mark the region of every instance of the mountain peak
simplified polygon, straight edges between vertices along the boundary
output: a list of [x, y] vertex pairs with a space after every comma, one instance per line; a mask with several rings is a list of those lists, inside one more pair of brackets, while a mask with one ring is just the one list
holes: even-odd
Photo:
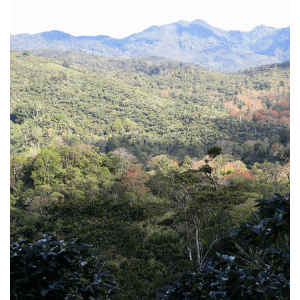
[[267, 25], [263, 23], [263, 24], [257, 26], [252, 30], [257, 29], [268, 29], [266, 28], [272, 29], [276, 29], [274, 27], [268, 26]]
[[126, 58], [146, 55], [164, 57], [190, 63], [196, 63], [203, 66], [217, 70], [233, 71], [246, 69], [252, 66], [281, 62], [289, 60], [290, 56], [290, 51], [289, 38], [290, 40], [289, 27], [285, 30], [269, 27], [264, 24], [260, 25], [248, 32], [237, 31], [228, 31], [210, 25], [205, 21], [197, 19], [191, 22], [184, 20], [180, 20], [173, 23], [160, 26], [152, 26], [142, 32], [133, 34], [124, 39], [117, 39], [102, 35], [96, 36], [80, 36], [76, 37], [58, 30], [49, 31], [33, 35], [19, 35], [11, 36], [11, 48], [20, 50], [49, 49], [53, 48], [63, 50], [84, 50], [107, 56], [127, 57]]
[[199, 19], [195, 19], [194, 21], [189, 22], [185, 20], [181, 20], [171, 23], [173, 25], [178, 25], [176, 24], [183, 26], [188, 26], [194, 24], [200, 25], [206, 27], [212, 27], [212, 26], [208, 24], [208, 23], [203, 20]]
[[53, 30], [51, 31], [47, 31], [40, 34], [46, 39], [51, 41], [52, 40], [62, 40], [69, 39], [73, 37], [71, 34], [66, 33], [62, 31], [57, 30]]
[[207, 25], [212, 26], [210, 25], [205, 21], [200, 19], [195, 19], [195, 20], [190, 23], [196, 23], [200, 25]]

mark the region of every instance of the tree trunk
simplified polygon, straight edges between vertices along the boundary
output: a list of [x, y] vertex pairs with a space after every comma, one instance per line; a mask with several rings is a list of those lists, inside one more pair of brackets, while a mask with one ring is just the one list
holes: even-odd
[[187, 247], [189, 254], [189, 258], [191, 262], [192, 260], [191, 249], [187, 246]]
[[197, 259], [199, 266], [199, 272], [201, 267], [200, 254], [200, 250], [199, 241], [198, 234], [198, 230], [196, 227], [196, 239], [197, 255]]
[[[213, 179], [213, 174], [209, 174], [209, 176], [207, 173], [206, 175], [213, 183], [216, 191], [218, 191], [218, 186], [214, 178]], [[212, 168], [209, 163], [210, 162], [206, 161], [206, 165], [207, 165]]]

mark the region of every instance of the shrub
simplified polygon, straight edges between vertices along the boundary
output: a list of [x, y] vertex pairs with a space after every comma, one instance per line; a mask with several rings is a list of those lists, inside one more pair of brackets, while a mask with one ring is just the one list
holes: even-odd
[[244, 224], [232, 232], [231, 235], [235, 235], [249, 247], [250, 254], [247, 254], [241, 247], [236, 245], [244, 257], [221, 255], [218, 253], [213, 257], [208, 258], [201, 266], [201, 270], [197, 274], [189, 272], [183, 274], [171, 285], [160, 288], [156, 300], [205, 299], [221, 299], [225, 300], [240, 299], [289, 299], [290, 287], [290, 257], [289, 240], [290, 202], [289, 198], [283, 198], [280, 194], [276, 194], [272, 200], [256, 200], [259, 207], [256, 220], [257, 224]]
[[22, 55], [29, 56], [31, 53], [32, 52], [28, 50], [24, 50], [22, 54]]
[[71, 296], [67, 299], [76, 299], [79, 294], [82, 298], [80, 299], [90, 299], [91, 296], [98, 300], [100, 294], [105, 297], [115, 292], [114, 282], [109, 278], [108, 271], [97, 271], [95, 257], [97, 253], [93, 253], [90, 245], [82, 244], [76, 244], [74, 240], [67, 242], [60, 240], [54, 236], [44, 235], [44, 239], [37, 240], [33, 242], [21, 239], [17, 242], [11, 243], [10, 248], [10, 272], [11, 276], [10, 295], [11, 299], [65, 299], [67, 295]]

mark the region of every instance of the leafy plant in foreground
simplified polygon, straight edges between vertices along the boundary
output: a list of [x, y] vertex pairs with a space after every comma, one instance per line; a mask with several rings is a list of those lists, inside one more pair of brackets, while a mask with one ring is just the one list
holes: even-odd
[[243, 264], [244, 260], [234, 256], [222, 255], [216, 252], [216, 256], [208, 258], [201, 266], [201, 270], [197, 274], [189, 272], [183, 274], [171, 285], [160, 288], [156, 299], [170, 300], [209, 299], [263, 299], [290, 299], [289, 293], [290, 287], [290, 274], [289, 221], [290, 215], [289, 211], [290, 199], [284, 198], [276, 193], [274, 199], [257, 200], [259, 209], [257, 214], [261, 217], [256, 225], [248, 224], [242, 225], [231, 233], [237, 235], [240, 239], [250, 246], [250, 252], [259, 249], [258, 253], [261, 257], [260, 261], [254, 260]]
[[67, 242], [60, 240], [54, 236], [44, 235], [44, 239], [37, 240], [33, 242], [28, 240], [19, 239], [18, 242], [11, 243], [10, 265], [11, 275], [10, 299], [73, 299], [90, 299], [91, 296], [94, 299], [108, 299], [108, 295], [113, 295], [116, 291], [115, 282], [108, 276], [109, 271], [102, 271], [103, 264], [101, 268], [96, 266], [100, 260], [96, 261], [95, 256], [98, 253], [92, 253], [91, 245], [83, 244], [76, 244], [74, 240]]

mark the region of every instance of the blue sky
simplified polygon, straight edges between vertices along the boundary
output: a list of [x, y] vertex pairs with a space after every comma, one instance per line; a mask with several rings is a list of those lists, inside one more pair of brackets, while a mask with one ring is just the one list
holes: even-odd
[[289, 1], [277, 0], [254, 0], [250, 1], [238, 0], [186, 0], [182, 1], [158, 0], [126, 0], [112, 0], [108, 1], [98, 0], [73, 1], [67, 0], [54, 0], [50, 1], [40, 0], [10, 0], [10, 34], [28, 33], [32, 34], [45, 31], [60, 30], [76, 36], [81, 35], [107, 35], [116, 38], [122, 38], [134, 33], [139, 32], [153, 25], [164, 25], [180, 20], [192, 21], [196, 19], [201, 19], [213, 26], [227, 30], [237, 30], [248, 31], [261, 24], [277, 28], [290, 27], [290, 13]]

